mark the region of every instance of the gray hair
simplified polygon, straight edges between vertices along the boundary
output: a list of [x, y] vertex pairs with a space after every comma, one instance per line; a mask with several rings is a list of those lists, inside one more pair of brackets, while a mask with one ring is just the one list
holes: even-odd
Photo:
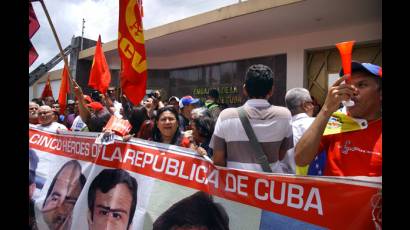
[[196, 108], [191, 111], [191, 115], [192, 119], [193, 119], [206, 116], [207, 117], [211, 117], [211, 115], [209, 111], [206, 107], [198, 107], [200, 108]]
[[46, 105], [43, 105], [38, 108], [40, 109], [45, 110], [49, 111], [48, 110], [52, 111], [52, 108], [50, 106]]
[[312, 101], [310, 94], [308, 90], [304, 88], [294, 88], [289, 90], [288, 90], [285, 97], [285, 102], [287, 107], [290, 111], [292, 115], [299, 114], [297, 113], [303, 112], [302, 108], [301, 107], [303, 103], [304, 102], [308, 102]]

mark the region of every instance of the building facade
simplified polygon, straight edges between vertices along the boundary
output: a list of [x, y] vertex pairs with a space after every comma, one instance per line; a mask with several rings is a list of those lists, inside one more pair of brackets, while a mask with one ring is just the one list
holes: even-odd
[[[252, 64], [266, 64], [274, 70], [275, 84], [274, 95], [270, 100], [273, 104], [284, 105], [284, 97], [287, 90], [296, 87], [306, 87], [319, 102], [323, 103], [328, 87], [334, 80], [341, 67], [341, 61], [335, 46], [338, 42], [354, 40], [353, 60], [375, 63], [382, 66], [382, 45], [381, 0], [249, 0], [144, 31], [148, 70], [147, 89], [160, 89], [165, 99], [172, 95], [180, 97], [189, 94], [203, 99], [210, 87], [220, 89], [222, 102], [232, 106], [237, 106], [243, 102], [242, 85], [246, 69]], [[95, 47], [78, 52], [75, 71], [73, 75], [86, 90], [87, 82]], [[103, 44], [103, 48], [112, 73], [112, 84], [118, 86], [120, 62], [117, 50], [117, 40]], [[45, 76], [39, 82], [47, 80]]]

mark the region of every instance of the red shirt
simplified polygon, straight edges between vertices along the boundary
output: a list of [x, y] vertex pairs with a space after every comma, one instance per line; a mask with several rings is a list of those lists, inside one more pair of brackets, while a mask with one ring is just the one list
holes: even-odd
[[327, 152], [327, 157], [324, 175], [329, 176], [382, 176], [382, 119], [369, 122], [366, 129], [355, 131], [323, 136], [320, 145], [320, 153], [324, 150]]

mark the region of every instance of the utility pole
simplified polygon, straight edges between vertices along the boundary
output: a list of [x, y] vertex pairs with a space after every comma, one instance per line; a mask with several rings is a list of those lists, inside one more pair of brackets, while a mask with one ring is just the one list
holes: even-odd
[[80, 50], [83, 50], [83, 40], [85, 25], [85, 20], [83, 17], [82, 24], [82, 32], [81, 41], [81, 45]]

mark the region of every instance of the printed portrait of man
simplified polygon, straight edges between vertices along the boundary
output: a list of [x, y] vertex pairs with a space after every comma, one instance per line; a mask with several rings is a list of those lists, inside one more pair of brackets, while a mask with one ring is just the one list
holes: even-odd
[[35, 218], [34, 205], [33, 195], [35, 191], [36, 187], [35, 179], [36, 175], [36, 171], [39, 159], [37, 155], [34, 150], [30, 149], [29, 150], [29, 229], [37, 229], [37, 226]]
[[72, 212], [77, 200], [86, 181], [85, 176], [81, 172], [82, 168], [78, 161], [72, 160], [64, 164], [56, 174], [48, 190], [45, 201], [42, 208], [43, 217], [50, 230], [61, 229], [70, 229], [72, 220]]
[[137, 202], [137, 193], [138, 185], [136, 179], [131, 176], [128, 172], [120, 169], [103, 169], [95, 178], [90, 185], [88, 193], [88, 225], [90, 230], [108, 229], [125, 230], [131, 229], [132, 222], [136, 208]]
[[181, 200], [173, 205], [160, 216], [157, 219], [153, 224], [153, 230], [161, 230], [165, 229], [172, 230], [225, 230], [229, 229], [229, 218], [224, 208], [219, 204], [214, 202], [212, 196], [204, 192], [200, 191], [192, 195]]

